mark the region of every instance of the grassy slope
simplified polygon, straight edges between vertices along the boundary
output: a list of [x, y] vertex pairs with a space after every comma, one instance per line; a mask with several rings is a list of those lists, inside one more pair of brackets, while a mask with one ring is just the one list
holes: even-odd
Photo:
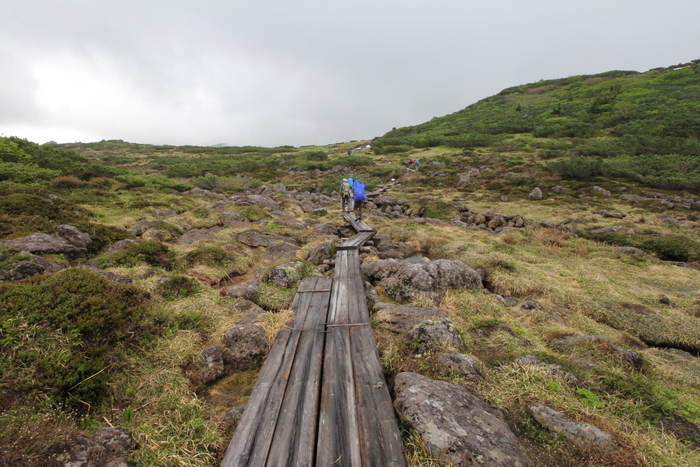
[[[162, 147], [115, 142], [72, 146], [83, 155], [63, 154], [76, 165], [59, 173], [38, 172], [31, 180], [20, 179], [17, 170], [0, 183], [0, 237], [12, 238], [36, 231], [51, 233], [57, 224], [76, 221], [92, 228], [101, 248], [128, 235], [123, 229], [150, 217], [152, 209], [174, 209], [181, 219], [198, 228], [219, 225], [220, 219], [206, 198], [178, 196], [175, 192], [196, 184], [225, 193], [279, 181], [300, 189], [337, 187], [336, 179], [314, 171], [328, 169], [340, 161], [360, 164], [354, 170], [377, 183], [399, 176], [401, 184], [392, 195], [428, 209], [427, 216], [452, 220], [462, 205], [474, 212], [518, 213], [528, 218], [527, 228], [498, 236], [477, 230], [368, 216], [367, 222], [433, 258], [460, 259], [471, 266], [484, 268], [491, 292], [520, 299], [535, 298], [543, 309], [530, 311], [505, 305], [490, 295], [465, 291], [449, 292], [440, 305], [455, 322], [466, 343], [465, 352], [473, 356], [483, 368], [489, 384], [473, 388], [502, 409], [533, 459], [542, 465], [698, 465], [700, 456], [686, 446], [700, 442], [700, 363], [684, 360], [643, 342], [659, 342], [681, 348], [700, 350], [697, 285], [700, 273], [693, 267], [682, 268], [648, 255], [640, 258], [612, 251], [606, 244], [546, 227], [570, 220], [582, 232], [608, 225], [621, 225], [626, 239], [683, 237], [686, 244], [699, 245], [698, 222], [686, 221], [680, 228], [662, 221], [658, 206], [633, 206], [617, 197], [620, 188], [642, 196], [650, 189], [631, 177], [603, 176], [567, 180], [549, 169], [546, 162], [571, 150], [622, 136], [542, 137], [528, 133], [500, 133], [492, 143], [465, 149], [436, 146], [370, 156], [378, 166], [339, 154], [358, 143], [330, 146], [328, 160], [310, 151], [286, 148], [214, 155], [188, 148]], [[234, 262], [186, 262], [195, 246], [169, 245], [176, 261], [174, 268], [157, 262], [111, 267], [111, 271], [133, 277], [136, 289], [151, 294], [139, 328], [149, 338], [126, 349], [121, 361], [101, 373], [104, 396], [88, 407], [37, 388], [26, 397], [11, 390], [18, 381], [31, 383], [27, 371], [4, 371], [0, 386], [0, 457], [10, 465], [52, 464], [72, 433], [89, 433], [108, 422], [129, 428], [141, 446], [133, 458], [140, 465], [216, 465], [232, 433], [220, 418], [228, 407], [245, 401], [255, 381], [255, 372], [233, 373], [209, 388], [196, 383], [195, 363], [202, 348], [220, 342], [222, 334], [241, 318], [229, 300], [218, 297], [219, 284], [239, 281], [272, 264], [234, 239], [246, 226], [218, 231], [215, 246], [227, 245]], [[633, 95], [629, 83], [645, 83], [655, 94], [672, 73], [690, 73], [686, 70], [639, 74], [626, 78], [618, 73], [532, 84], [504, 93], [450, 116], [412, 128], [447, 133], [457, 127], [448, 121], [457, 114], [469, 129], [509, 123], [504, 108], [522, 105], [508, 114], [538, 125], [564, 125], [543, 114], [559, 102], [552, 97], [581, 93], [563, 109], [571, 119], [585, 111], [590, 124], [607, 129], [616, 104]], [[527, 402], [542, 401], [577, 420], [593, 423], [613, 433], [620, 447], [607, 455], [579, 451], [540, 429], [527, 414]], [[580, 367], [549, 347], [550, 338], [570, 333], [602, 335], [641, 354], [645, 362], [641, 371], [631, 369], [595, 346], [576, 348], [575, 356], [598, 362], [596, 371]], [[8, 310], [1, 312], [3, 364], [13, 363], [18, 348], [42, 347], [48, 358], [61, 361], [61, 342], [77, 339], [70, 329], [44, 340], [22, 330], [32, 325]], [[386, 372], [412, 371], [467, 384], [452, 375], [438, 374], [429, 355], [414, 356], [402, 338], [391, 333], [376, 318], [375, 329]], [[2, 139], [4, 163], [60, 171], [62, 167], [49, 167], [30, 144]], [[267, 219], [264, 230], [295, 237], [303, 246], [300, 255], [321, 241], [309, 231], [295, 231], [281, 225], [266, 211], [232, 206], [251, 219]], [[164, 299], [156, 284], [157, 277], [173, 274], [197, 279], [200, 292], [174, 300]], [[582, 381], [576, 386], [541, 368], [513, 364], [514, 357], [531, 353], [564, 366]], [[413, 465], [440, 465], [429, 457], [417, 436], [406, 430], [407, 453]], [[590, 113], [596, 95], [619, 83], [621, 88], [609, 110]], [[482, 168], [466, 188], [452, 189], [466, 167]], [[56, 208], [44, 213], [40, 200], [50, 192], [65, 198]], [[406, 157], [421, 158], [421, 173], [408, 173], [400, 166]], [[592, 212], [600, 208], [627, 214], [624, 220], [607, 219]], [[525, 197], [537, 185], [546, 192], [543, 202], [529, 202]], [[266, 314], [271, 337], [280, 324], [280, 314]], [[666, 100], [678, 108], [700, 102], [696, 97], [678, 102], [669, 93]], [[173, 175], [169, 177], [148, 177], [126, 172], [127, 168]], [[682, 198], [698, 197], [696, 190], [660, 190]], [[596, 196], [593, 184], [611, 190], [613, 197]], [[319, 220], [339, 223], [338, 208]], [[557, 195], [547, 190], [557, 183], [571, 190]], [[663, 211], [666, 215], [685, 217], [689, 212]], [[111, 164], [105, 168], [89, 166], [94, 160]], [[431, 303], [420, 296], [414, 304], [428, 307]], [[7, 258], [0, 267], [8, 268], [17, 259]], [[420, 200], [426, 194], [437, 197], [439, 202]], [[659, 295], [669, 296], [670, 304], [659, 303]], [[693, 135], [653, 137], [688, 139]], [[301, 210], [288, 206], [302, 220]]]

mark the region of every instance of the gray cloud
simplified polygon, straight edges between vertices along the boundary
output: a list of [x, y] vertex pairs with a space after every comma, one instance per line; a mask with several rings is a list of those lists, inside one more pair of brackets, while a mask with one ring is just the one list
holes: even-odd
[[546, 79], [618, 69], [644, 70], [696, 59], [700, 33], [694, 22], [700, 12], [700, 4], [693, 0], [639, 1], [472, 0], [334, 1], [195, 1], [173, 0], [131, 1], [27, 0], [4, 6], [5, 25], [0, 32], [0, 59], [12, 65], [0, 80], [0, 132], [40, 140], [58, 140], [118, 138], [140, 142], [182, 144], [321, 144], [378, 136], [395, 126], [416, 124], [455, 111], [510, 86]]

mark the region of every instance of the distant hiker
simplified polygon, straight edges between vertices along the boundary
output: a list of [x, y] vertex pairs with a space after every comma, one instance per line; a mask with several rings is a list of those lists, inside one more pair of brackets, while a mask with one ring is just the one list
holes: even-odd
[[408, 159], [406, 162], [406, 165], [410, 167], [410, 166], [414, 164], [414, 161], [412, 159]]
[[357, 219], [360, 220], [362, 219], [362, 212], [363, 204], [366, 199], [365, 185], [359, 180], [355, 180], [353, 185], [354, 189], [354, 197], [355, 207], [358, 211]]
[[347, 179], [343, 179], [340, 188], [342, 200], [342, 208], [344, 212], [350, 212], [350, 203], [353, 194], [351, 185], [349, 184]]
[[415, 161], [415, 169], [418, 170], [420, 161], [417, 158]]

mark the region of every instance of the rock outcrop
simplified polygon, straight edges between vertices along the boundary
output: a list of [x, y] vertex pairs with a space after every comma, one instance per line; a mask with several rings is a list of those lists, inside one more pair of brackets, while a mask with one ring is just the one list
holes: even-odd
[[430, 297], [438, 304], [448, 289], [483, 289], [481, 273], [469, 267], [459, 260], [439, 260], [431, 261], [425, 258], [419, 262], [399, 262], [394, 260], [374, 261], [364, 261], [361, 267], [362, 274], [375, 286], [381, 286], [392, 299], [400, 303], [406, 303], [412, 300], [420, 293]]
[[532, 463], [508, 426], [493, 414], [494, 410], [462, 386], [441, 381], [433, 381], [426, 377], [412, 373], [401, 373], [396, 376], [394, 388], [395, 396], [394, 406], [399, 416], [404, 423], [416, 431], [423, 440], [431, 455], [460, 466], [499, 466], [530, 467]]

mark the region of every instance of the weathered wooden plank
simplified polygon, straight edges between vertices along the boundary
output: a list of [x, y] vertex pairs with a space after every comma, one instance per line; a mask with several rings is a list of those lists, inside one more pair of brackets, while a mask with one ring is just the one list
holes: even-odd
[[358, 219], [353, 213], [343, 213], [344, 219], [358, 232], [364, 232], [375, 231], [372, 228], [362, 221]]
[[267, 413], [267, 422], [273, 410], [276, 417], [278, 411], [275, 407], [281, 399], [280, 390], [282, 384], [286, 383], [286, 375], [292, 360], [286, 352], [294, 343], [299, 334], [285, 329], [278, 334], [264, 364], [255, 387], [221, 464], [222, 467], [245, 466], [250, 465], [253, 460], [267, 455], [272, 433], [266, 430], [268, 424], [262, 417]]
[[362, 246], [375, 235], [375, 231], [371, 231], [367, 232], [362, 232], [352, 237], [336, 247], [337, 250], [353, 249], [357, 249]]
[[347, 257], [348, 288], [350, 307], [350, 322], [359, 324], [363, 323], [367, 326], [354, 326], [349, 329], [350, 337], [355, 388], [355, 398], [357, 405], [358, 429], [363, 465], [368, 466], [406, 466], [406, 461], [403, 452], [403, 447], [390, 396], [384, 377], [372, 330], [369, 324], [369, 314], [366, 304], [366, 296], [360, 270], [360, 260], [356, 252], [352, 252]]
[[[321, 331], [327, 318], [331, 290], [314, 293], [312, 302], [308, 305], [307, 320], [304, 324], [296, 350], [296, 354], [287, 385], [270, 451], [266, 465], [275, 466], [294, 466], [313, 465], [316, 431], [316, 424], [318, 417], [323, 349], [326, 334]], [[332, 278], [320, 277], [315, 287], [323, 286], [329, 287]]]
[[316, 454], [316, 465], [323, 466], [342, 466], [353, 467], [362, 465], [361, 458], [361, 451], [359, 443], [351, 348], [350, 350], [349, 328], [338, 327], [331, 330], [326, 339], [318, 430]]
[[[329, 327], [324, 350], [323, 375], [317, 439], [316, 464], [320, 466], [334, 465], [351, 466], [361, 465], [360, 451], [355, 403], [355, 395], [353, 379], [352, 358], [350, 351], [349, 331], [347, 327]], [[349, 274], [348, 268], [349, 257], [357, 251], [339, 250], [336, 255], [336, 265], [327, 324], [349, 324], [348, 296]]]
[[384, 378], [371, 327], [350, 328], [352, 346], [356, 397], [358, 417], [358, 432], [364, 465], [369, 466], [387, 466], [398, 467], [407, 465], [403, 450], [403, 446], [390, 395]]

